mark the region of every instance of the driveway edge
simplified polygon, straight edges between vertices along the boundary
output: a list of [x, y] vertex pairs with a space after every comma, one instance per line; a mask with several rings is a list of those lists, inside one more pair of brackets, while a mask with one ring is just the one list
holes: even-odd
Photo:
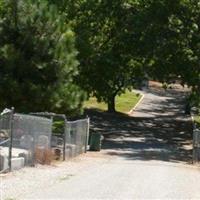
[[128, 113], [129, 115], [132, 114], [132, 113], [138, 106], [142, 101], [143, 100], [145, 95], [141, 93], [140, 92], [141, 97], [139, 101], [137, 103]]

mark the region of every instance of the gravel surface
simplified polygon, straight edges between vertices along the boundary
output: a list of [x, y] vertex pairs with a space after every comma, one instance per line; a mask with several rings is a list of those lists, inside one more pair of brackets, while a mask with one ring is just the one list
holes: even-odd
[[[98, 166], [105, 162], [108, 156], [102, 156], [97, 153], [88, 152], [90, 153], [82, 155], [77, 158], [67, 162], [55, 163], [52, 166], [38, 165], [35, 167], [26, 167], [20, 170], [16, 171], [6, 174], [0, 174], [0, 189], [1, 199], [22, 199], [27, 196], [36, 194], [34, 193], [41, 190], [47, 188], [52, 188], [57, 185], [58, 185], [63, 181], [70, 179], [75, 176], [80, 176], [83, 172], [93, 168], [93, 167]], [[32, 199], [42, 199], [37, 197], [35, 197]]]
[[[7, 200], [30, 199], [200, 199], [200, 168], [191, 164], [191, 122], [189, 117], [184, 115], [182, 98], [185, 94], [181, 92], [175, 93], [172, 91], [165, 93], [160, 90], [153, 90], [144, 92], [144, 98], [140, 105], [133, 111], [131, 119], [125, 118], [120, 118], [118, 124], [113, 117], [107, 119], [104, 115], [101, 122], [100, 118], [96, 118], [101, 127], [97, 130], [104, 132], [105, 139], [101, 153], [95, 152], [89, 152], [71, 161], [56, 164], [53, 166], [39, 166], [35, 168], [27, 168], [4, 175], [1, 175], [1, 199]], [[91, 124], [93, 129], [95, 124]], [[92, 121], [95, 123], [95, 117]], [[107, 128], [110, 131], [106, 132]]]
[[106, 157], [100, 157], [97, 155], [89, 153], [88, 155], [85, 155], [75, 161], [62, 164], [56, 167], [39, 166], [38, 168], [26, 168], [8, 175], [2, 179], [2, 199], [75, 199], [200, 199], [200, 169], [196, 167], [188, 166], [181, 164], [170, 163], [157, 161], [145, 162], [147, 161], [128, 161], [121, 158], [104, 156]]

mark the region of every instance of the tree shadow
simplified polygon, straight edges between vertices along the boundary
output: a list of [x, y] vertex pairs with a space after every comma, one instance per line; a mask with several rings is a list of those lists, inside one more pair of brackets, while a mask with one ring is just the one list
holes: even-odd
[[[107, 154], [133, 160], [159, 160], [171, 162], [181, 162], [192, 163], [192, 151], [191, 147], [192, 141], [192, 123], [188, 116], [184, 115], [184, 98], [182, 93], [172, 92], [163, 100], [163, 98], [160, 103], [159, 100], [154, 101], [154, 108], [147, 106], [143, 106], [138, 109], [138, 112], [145, 113], [148, 115], [135, 116], [129, 116], [122, 113], [109, 114], [109, 113], [93, 109], [86, 110], [85, 112], [91, 119], [91, 132], [100, 132], [104, 137], [102, 148], [105, 152]], [[148, 103], [149, 102], [144, 102], [143, 104]]]

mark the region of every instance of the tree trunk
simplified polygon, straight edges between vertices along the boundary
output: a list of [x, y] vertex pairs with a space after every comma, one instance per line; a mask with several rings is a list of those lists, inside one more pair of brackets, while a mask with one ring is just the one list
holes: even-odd
[[110, 97], [108, 101], [108, 112], [110, 112], [111, 113], [116, 112], [115, 107], [115, 95], [114, 95]]

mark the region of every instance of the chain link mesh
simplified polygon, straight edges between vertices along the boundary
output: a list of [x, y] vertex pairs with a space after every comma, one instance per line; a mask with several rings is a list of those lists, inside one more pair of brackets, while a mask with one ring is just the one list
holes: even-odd
[[86, 152], [87, 148], [88, 140], [88, 131], [89, 123], [89, 119], [82, 119], [84, 120], [71, 121], [67, 121], [66, 126], [66, 134], [65, 138], [66, 142], [66, 154], [65, 152], [66, 158], [72, 158], [84, 152]]
[[200, 130], [196, 129], [193, 131], [193, 162], [196, 163], [200, 163]]
[[[10, 166], [14, 167], [14, 161], [22, 167], [25, 165], [33, 165], [37, 162], [44, 164], [48, 164], [46, 162], [48, 156], [51, 160], [52, 142], [51, 138], [52, 136], [52, 117], [50, 120], [49, 118], [32, 115], [28, 115], [10, 112], [12, 113], [7, 113], [0, 116], [0, 172], [9, 169], [9, 159], [11, 156], [10, 162]], [[75, 121], [69, 121], [65, 120], [65, 128], [63, 149], [65, 153], [63, 156], [66, 158], [72, 158], [82, 153], [86, 152], [88, 143], [89, 133], [89, 118]], [[56, 146], [63, 145], [58, 141], [63, 138], [57, 138]], [[9, 149], [11, 150], [11, 154], [9, 154]], [[12, 134], [12, 140], [11, 137], [11, 132]]]
[[[11, 113], [0, 115], [0, 151], [1, 149], [0, 156], [0, 171], [6, 171], [9, 167], [9, 158], [11, 163], [12, 169], [22, 168], [25, 165], [34, 165], [38, 158], [41, 164], [43, 160], [50, 155], [46, 155], [50, 152], [50, 146], [52, 131], [52, 120], [42, 117], [35, 116], [15, 113], [11, 118]], [[11, 122], [12, 124], [12, 144], [10, 147], [11, 141]], [[12, 156], [10, 160], [9, 149], [11, 149], [11, 154]]]
[[42, 117], [20, 114], [14, 114], [13, 133], [13, 145], [12, 152], [13, 156], [19, 156], [24, 157], [25, 161], [25, 165], [33, 165], [37, 159], [41, 159], [43, 157], [39, 158], [38, 157], [38, 153], [43, 153], [44, 150], [46, 150], [50, 149], [50, 145], [52, 128], [52, 120]]
[[9, 169], [9, 152], [10, 142], [11, 124], [11, 113], [5, 113], [7, 114], [0, 115], [0, 172], [1, 172], [5, 171]]

